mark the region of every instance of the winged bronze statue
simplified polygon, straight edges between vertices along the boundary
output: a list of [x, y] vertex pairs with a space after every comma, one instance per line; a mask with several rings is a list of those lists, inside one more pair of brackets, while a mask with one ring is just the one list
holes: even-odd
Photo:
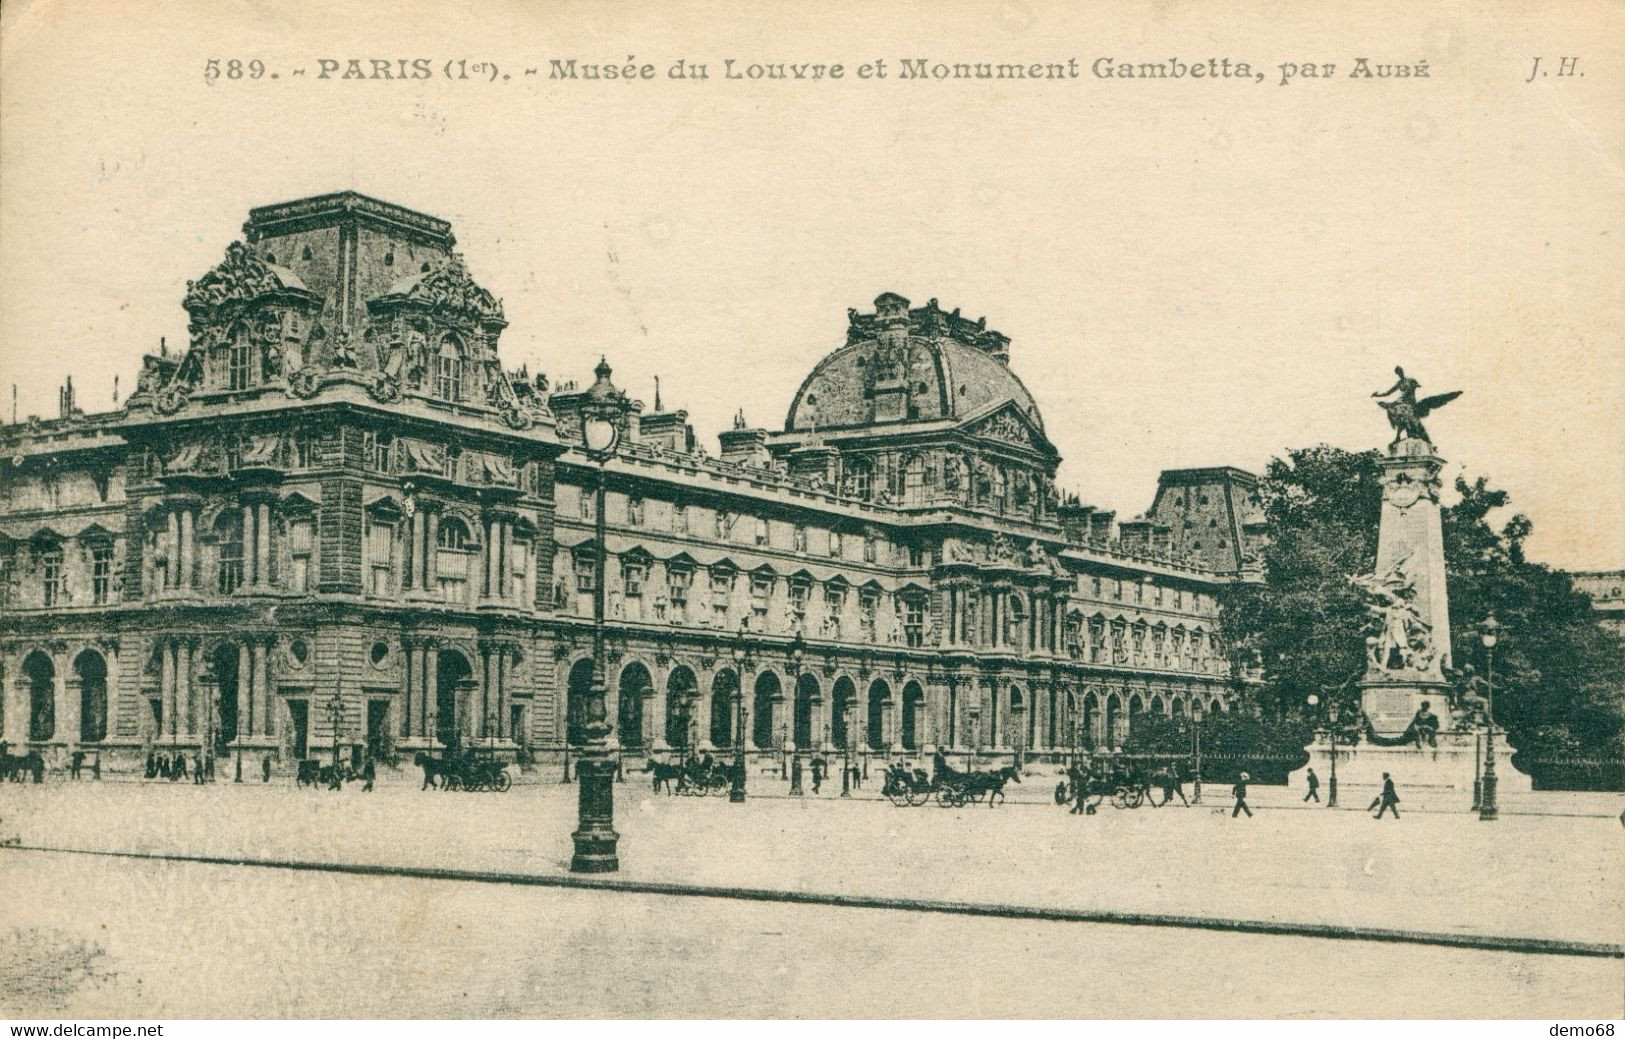
[[1420, 420], [1463, 394], [1460, 390], [1418, 399], [1416, 395], [1420, 385], [1417, 380], [1407, 377], [1402, 367], [1395, 366], [1397, 381], [1389, 390], [1373, 393], [1372, 397], [1380, 398], [1399, 394], [1395, 400], [1379, 402], [1388, 414], [1388, 419], [1396, 434], [1392, 446], [1408, 438], [1415, 438], [1431, 444], [1431, 440]]

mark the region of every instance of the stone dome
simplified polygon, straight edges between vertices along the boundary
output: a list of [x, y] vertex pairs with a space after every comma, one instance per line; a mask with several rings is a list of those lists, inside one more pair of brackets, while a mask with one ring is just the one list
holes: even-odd
[[888, 292], [877, 298], [872, 315], [850, 310], [847, 343], [820, 361], [796, 393], [786, 420], [785, 432], [849, 428], [888, 423], [935, 423], [943, 420], [962, 421], [1012, 403], [1042, 431], [1042, 418], [1030, 392], [1008, 366], [1008, 338], [986, 327], [985, 319], [973, 321], [940, 310], [934, 298], [925, 307], [910, 309], [908, 300]]

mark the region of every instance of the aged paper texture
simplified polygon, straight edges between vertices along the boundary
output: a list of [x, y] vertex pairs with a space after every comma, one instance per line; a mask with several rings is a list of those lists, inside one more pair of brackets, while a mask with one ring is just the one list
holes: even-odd
[[1625, 662], [1625, 8], [1618, 3], [829, 3], [13, 2], [0, 11], [0, 419], [0, 1010], [15, 1018], [1618, 1018]]

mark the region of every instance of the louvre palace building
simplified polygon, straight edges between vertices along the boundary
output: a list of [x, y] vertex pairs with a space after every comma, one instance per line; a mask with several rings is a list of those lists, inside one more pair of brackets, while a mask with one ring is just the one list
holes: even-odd
[[[448, 222], [351, 192], [252, 209], [239, 240], [185, 292], [189, 344], [145, 357], [134, 390], [113, 412], [85, 414], [64, 385], [57, 418], [0, 425], [0, 740], [42, 751], [53, 765], [82, 749], [115, 768], [133, 768], [153, 749], [205, 750], [282, 768], [338, 746], [385, 755], [469, 744], [555, 757], [579, 741], [591, 675], [598, 465], [581, 448], [581, 408], [592, 382], [558, 384], [501, 363], [504, 309], [463, 264]], [[1261, 518], [1254, 476], [1234, 468], [1166, 470], [1145, 515], [1124, 521], [1056, 488], [1057, 450], [1012, 363], [1012, 341], [980, 320], [887, 293], [831, 328], [830, 350], [800, 385], [779, 430], [735, 423], [707, 450], [681, 411], [631, 400], [618, 451], [604, 464], [607, 709], [625, 755], [732, 746], [742, 735], [752, 753], [839, 749], [917, 755], [937, 750], [1039, 756], [1121, 742], [1139, 715], [1226, 711], [1246, 694], [1224, 644], [1219, 604], [1227, 585], [1256, 578]], [[597, 356], [553, 358], [584, 370]], [[613, 374], [602, 361], [593, 376], [603, 390]]]

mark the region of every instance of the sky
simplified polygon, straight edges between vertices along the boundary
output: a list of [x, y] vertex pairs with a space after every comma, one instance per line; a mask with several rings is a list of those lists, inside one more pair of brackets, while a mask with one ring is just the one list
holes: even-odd
[[[70, 372], [86, 411], [110, 407], [115, 375], [127, 393], [145, 351], [185, 342], [184, 285], [220, 261], [253, 206], [350, 188], [451, 220], [473, 276], [504, 301], [506, 363], [584, 381], [601, 353], [633, 395], [684, 409], [710, 445], [740, 407], [752, 424], [780, 428], [795, 388], [820, 358], [843, 343], [847, 312], [887, 290], [980, 317], [1012, 338], [1011, 365], [1034, 393], [1062, 458], [1061, 486], [1127, 518], [1149, 507], [1159, 470], [1228, 463], [1256, 471], [1288, 449], [1322, 442], [1357, 450], [1386, 443], [1390, 431], [1369, 394], [1388, 387], [1399, 363], [1430, 392], [1465, 391], [1427, 423], [1450, 474], [1486, 475], [1534, 520], [1533, 558], [1574, 569], [1625, 568], [1625, 365], [1622, 360], [1625, 247], [1625, 15], [1617, 5], [1344, 4], [1315, 15], [1290, 4], [833, 3], [803, 10], [695, 3], [347, 5], [19, 0], [0, 19], [0, 379], [17, 387], [19, 414], [55, 415], [55, 390]], [[1076, 81], [903, 81], [899, 60], [1061, 62], [1078, 58]], [[1246, 60], [1265, 80], [1095, 78], [1093, 61], [1166, 61]], [[797, 82], [720, 78], [725, 60], [843, 62], [844, 79]], [[317, 79], [322, 59], [430, 59], [429, 81]], [[626, 63], [654, 65], [653, 81], [550, 81], [549, 59]], [[1428, 76], [1368, 80], [1347, 75], [1358, 59], [1428, 65]], [[266, 75], [205, 82], [207, 59], [264, 61]], [[509, 81], [447, 80], [445, 61], [494, 62]], [[1337, 64], [1333, 77], [1279, 84], [1281, 62]], [[1530, 76], [1535, 56], [1581, 56], [1572, 76]], [[665, 75], [677, 57], [709, 63], [712, 80], [686, 83]], [[857, 79], [858, 66], [885, 59], [888, 78]]]

